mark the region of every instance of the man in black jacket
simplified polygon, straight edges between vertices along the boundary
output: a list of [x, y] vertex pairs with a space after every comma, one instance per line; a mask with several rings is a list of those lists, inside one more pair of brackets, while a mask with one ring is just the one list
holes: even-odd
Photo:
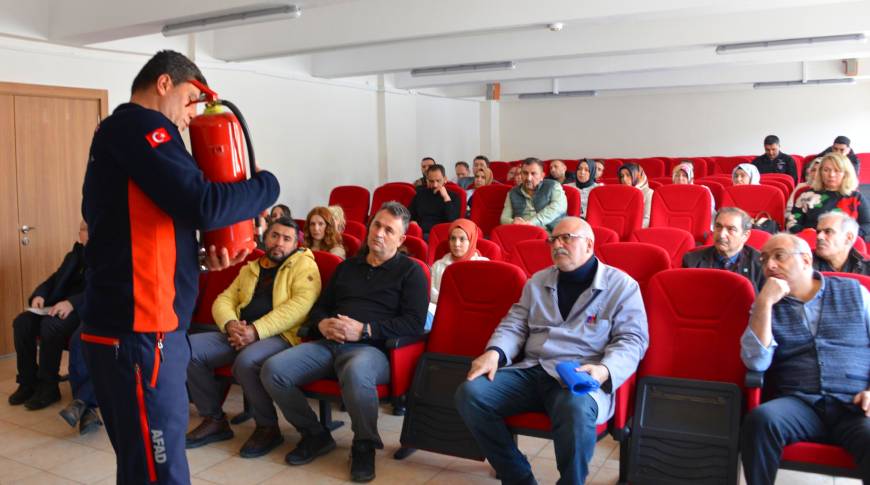
[[782, 173], [790, 175], [794, 180], [795, 185], [799, 182], [796, 164], [792, 157], [780, 151], [780, 139], [775, 135], [768, 135], [764, 140], [764, 146], [765, 154], [754, 159], [752, 163], [758, 168], [760, 174], [771, 173]]
[[853, 247], [858, 236], [859, 226], [857, 222], [844, 212], [832, 211], [819, 216], [817, 224], [817, 244], [813, 256], [813, 268], [818, 271], [830, 271], [870, 275], [870, 264], [859, 251]]
[[856, 175], [860, 173], [860, 161], [855, 154], [850, 145], [851, 141], [848, 137], [840, 135], [835, 138], [832, 145], [819, 153], [816, 157], [821, 157], [826, 154], [834, 152], [839, 153], [849, 158], [855, 169]]
[[[34, 410], [45, 408], [60, 399], [59, 380], [59, 370], [62, 353], [67, 341], [79, 325], [80, 319], [77, 310], [82, 302], [84, 287], [84, 247], [88, 239], [87, 225], [81, 221], [78, 240], [55, 273], [37, 287], [28, 300], [31, 308], [16, 317], [13, 324], [15, 350], [17, 354], [18, 388], [9, 398], [10, 405], [24, 404], [27, 409]], [[37, 339], [39, 339], [39, 353], [37, 365]]]
[[434, 164], [428, 168], [426, 176], [426, 186], [417, 188], [417, 191], [408, 208], [412, 219], [419, 224], [423, 232], [424, 239], [428, 239], [428, 234], [433, 226], [440, 223], [451, 222], [460, 216], [459, 199], [450, 193], [445, 186], [447, 180], [444, 167], [439, 164]]
[[716, 213], [713, 235], [714, 244], [706, 248], [686, 253], [683, 257], [682, 268], [705, 268], [722, 269], [734, 272], [743, 276], [750, 280], [757, 295], [764, 282], [763, 269], [760, 260], [760, 253], [753, 248], [746, 245], [752, 225], [752, 219], [745, 211], [734, 207], [723, 207]]

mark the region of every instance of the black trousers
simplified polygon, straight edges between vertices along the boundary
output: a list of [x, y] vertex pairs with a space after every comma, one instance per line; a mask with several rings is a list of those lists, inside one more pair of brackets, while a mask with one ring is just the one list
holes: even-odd
[[[17, 356], [18, 383], [25, 385], [35, 385], [38, 381], [57, 382], [62, 353], [70, 337], [79, 325], [80, 321], [78, 313], [73, 311], [64, 320], [58, 317], [42, 316], [29, 312], [23, 312], [14, 319], [13, 324], [14, 344]], [[37, 361], [37, 341], [39, 349]]]

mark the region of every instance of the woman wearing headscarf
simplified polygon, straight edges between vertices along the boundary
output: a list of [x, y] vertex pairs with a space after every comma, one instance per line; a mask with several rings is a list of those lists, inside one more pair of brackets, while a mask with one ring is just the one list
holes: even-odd
[[633, 186], [643, 192], [644, 202], [644, 214], [642, 227], [645, 228], [649, 227], [649, 222], [652, 196], [654, 192], [649, 186], [647, 176], [640, 165], [633, 163], [625, 163], [619, 168], [618, 175], [621, 184]]
[[578, 164], [576, 174], [576, 180], [575, 185], [580, 190], [581, 206], [581, 216], [585, 219], [589, 194], [593, 188], [602, 185], [596, 182], [598, 175], [597, 164], [595, 160], [589, 159], [583, 159]]
[[732, 170], [732, 181], [734, 185], [760, 185], [760, 174], [756, 166], [750, 163], [741, 163]]
[[858, 181], [852, 162], [845, 156], [838, 153], [829, 153], [822, 157], [819, 171], [812, 184], [812, 189], [801, 194], [795, 201], [792, 211], [787, 214], [786, 226], [790, 232], [796, 233], [806, 228], [816, 228], [819, 216], [827, 212], [836, 211], [843, 212], [856, 220], [859, 226], [859, 237], [866, 239], [870, 233], [870, 208], [868, 202], [858, 190]]
[[477, 249], [477, 243], [479, 236], [478, 226], [470, 220], [461, 218], [454, 221], [448, 229], [448, 242], [449, 252], [431, 266], [431, 283], [429, 313], [426, 324], [427, 332], [431, 327], [431, 319], [434, 315], [439, 296], [441, 281], [444, 272], [448, 266], [456, 262], [463, 261], [488, 260], [488, 258], [481, 256]]
[[[694, 185], [694, 167], [692, 163], [688, 161], [683, 161], [674, 167], [672, 173], [672, 178], [673, 184], [683, 184]], [[707, 189], [711, 202], [711, 220], [715, 219], [716, 208], [715, 205], [715, 199], [707, 186], [700, 185], [706, 189]]]

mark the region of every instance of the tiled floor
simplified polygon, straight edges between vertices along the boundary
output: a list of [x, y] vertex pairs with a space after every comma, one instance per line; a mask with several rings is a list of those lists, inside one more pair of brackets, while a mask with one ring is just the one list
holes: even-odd
[[[7, 404], [8, 395], [15, 390], [15, 361], [11, 358], [0, 359], [0, 484], [24, 484], [55, 485], [85, 483], [114, 484], [115, 468], [113, 450], [103, 430], [81, 437], [56, 414], [69, 400], [69, 385], [62, 384], [63, 398], [62, 402], [40, 411], [28, 411], [21, 406], [12, 407]], [[349, 476], [349, 448], [352, 440], [348, 424], [333, 433], [339, 445], [335, 451], [305, 466], [292, 468], [284, 464], [283, 457], [299, 439], [298, 434], [283, 422], [286, 443], [265, 457], [251, 460], [239, 458], [236, 452], [254, 429], [251, 421], [235, 428], [236, 437], [232, 440], [188, 451], [193, 484], [227, 484], [240, 485], [293, 483], [298, 485], [347, 483]], [[407, 485], [421, 483], [444, 485], [477, 484], [497, 484], [490, 467], [483, 463], [419, 451], [401, 462], [393, 459], [392, 454], [398, 449], [402, 419], [389, 414], [389, 407], [382, 408], [379, 425], [386, 447], [377, 455], [377, 477], [374, 483]], [[554, 484], [558, 478], [551, 441], [520, 436], [519, 446], [529, 457], [538, 481], [543, 484]], [[591, 465], [589, 484], [613, 484], [617, 482], [619, 450], [616, 441], [606, 438], [598, 443]], [[800, 485], [859, 485], [859, 481], [811, 474], [782, 471], [778, 477], [777, 484]], [[233, 415], [241, 410], [241, 392], [234, 385], [225, 407], [228, 414]], [[335, 417], [349, 423], [347, 415], [336, 411]], [[198, 418], [192, 412], [191, 425], [198, 425]]]

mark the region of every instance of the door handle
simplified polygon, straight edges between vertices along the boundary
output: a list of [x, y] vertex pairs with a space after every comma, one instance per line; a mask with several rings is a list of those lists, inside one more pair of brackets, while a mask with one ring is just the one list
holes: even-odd
[[25, 234], [25, 235], [29, 233], [31, 230], [35, 230], [37, 228], [35, 227], [26, 225], [22, 225], [20, 229], [21, 233]]

